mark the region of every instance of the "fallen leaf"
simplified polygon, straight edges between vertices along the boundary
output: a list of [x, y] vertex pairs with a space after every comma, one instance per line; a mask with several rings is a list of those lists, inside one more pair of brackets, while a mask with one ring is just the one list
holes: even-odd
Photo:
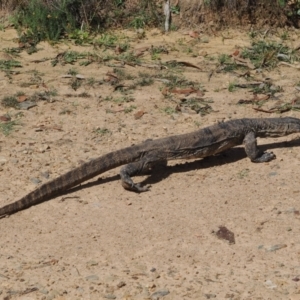
[[20, 102], [25, 102], [23, 101], [27, 100], [28, 97], [25, 95], [20, 95], [20, 97], [19, 95], [17, 100], [20, 104]]
[[119, 79], [117, 75], [117, 74], [111, 72], [107, 72], [106, 75], [110, 77], [115, 77], [113, 78]]
[[189, 36], [193, 38], [195, 38], [199, 37], [199, 33], [195, 31], [189, 31]]
[[175, 88], [170, 91], [172, 93], [181, 94], [188, 95], [197, 91], [198, 90], [193, 89], [195, 88], [183, 89], [179, 89]]
[[136, 119], [140, 119], [145, 113], [145, 112], [141, 110], [139, 111], [134, 114], [134, 118]]
[[0, 120], [4, 122], [10, 121], [11, 119], [12, 118], [8, 115], [2, 115], [1, 117], [0, 115]]
[[240, 52], [239, 50], [235, 50], [232, 55], [234, 56], [238, 56]]

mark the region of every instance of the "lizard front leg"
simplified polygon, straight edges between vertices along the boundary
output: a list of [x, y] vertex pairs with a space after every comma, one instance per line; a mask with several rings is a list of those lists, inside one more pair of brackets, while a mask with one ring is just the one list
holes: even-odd
[[149, 190], [149, 187], [145, 186], [141, 186], [141, 184], [137, 183], [138, 184], [134, 183], [130, 176], [133, 176], [139, 174], [149, 169], [149, 167], [146, 161], [142, 160], [136, 162], [130, 163], [126, 165], [121, 168], [120, 173], [121, 181], [122, 185], [125, 189], [137, 192], [144, 192]]
[[166, 166], [168, 161], [164, 159], [160, 160], [156, 160], [147, 158], [146, 160], [145, 158], [141, 160], [136, 162], [130, 163], [126, 165], [121, 168], [120, 173], [121, 181], [122, 185], [125, 189], [137, 192], [144, 192], [149, 190], [149, 186], [142, 186], [138, 183], [134, 183], [131, 177], [139, 174], [144, 173], [150, 170], [152, 170], [153, 167], [158, 165], [162, 166]]
[[276, 158], [275, 154], [272, 152], [263, 152], [258, 149], [255, 134], [254, 132], [247, 133], [244, 139], [245, 151], [247, 155], [251, 160], [253, 162], [267, 162], [272, 160]]

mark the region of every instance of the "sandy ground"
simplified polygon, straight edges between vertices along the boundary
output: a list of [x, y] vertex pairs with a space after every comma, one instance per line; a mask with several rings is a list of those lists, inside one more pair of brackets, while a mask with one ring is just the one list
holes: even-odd
[[[151, 176], [133, 178], [138, 182], [143, 180], [152, 185], [150, 192], [137, 194], [124, 190], [119, 182], [118, 169], [112, 170], [82, 185], [66, 195], [60, 196], [0, 220], [0, 299], [164, 299], [300, 299], [300, 219], [299, 188], [300, 174], [299, 134], [286, 137], [258, 140], [259, 144], [275, 153], [278, 158], [270, 163], [254, 164], [246, 157], [242, 146], [230, 150], [220, 155], [197, 161], [173, 161], [165, 168], [160, 168]], [[175, 60], [192, 62], [202, 70], [183, 66], [180, 71], [189, 80], [197, 81], [205, 91], [203, 98], [213, 100], [212, 107], [214, 111], [204, 116], [188, 111], [167, 113], [166, 107], [174, 108], [182, 95], [173, 94], [169, 97], [163, 96], [164, 84], [158, 80], [149, 86], [140, 86], [130, 92], [133, 102], [119, 103], [107, 99], [125, 96], [105, 79], [117, 61], [109, 61], [80, 67], [80, 63], [51, 66], [51, 60], [32, 62], [52, 57], [66, 50], [91, 51], [101, 56], [107, 53], [102, 49], [74, 46], [69, 41], [52, 46], [46, 43], [39, 44], [37, 53], [29, 55], [24, 51], [16, 59], [24, 66], [9, 78], [4, 72], [0, 73], [1, 98], [23, 91], [27, 96], [55, 88], [58, 94], [49, 101], [38, 101], [36, 106], [27, 110], [0, 107], [0, 115], [8, 114], [19, 124], [9, 136], [0, 135], [0, 206], [17, 200], [43, 183], [58, 176], [92, 158], [149, 139], [188, 132], [224, 120], [247, 117], [273, 117], [278, 115], [255, 111], [251, 105], [235, 105], [240, 100], [254, 97], [249, 89], [238, 89], [233, 92], [228, 91], [229, 82], [242, 83], [247, 82], [236, 73], [215, 72], [218, 61], [202, 56], [215, 57], [223, 53], [231, 54], [240, 47], [251, 45], [247, 32], [231, 31], [222, 33], [231, 39], [223, 39], [221, 34], [203, 37], [207, 43], [198, 42], [180, 31], [167, 36], [155, 31], [147, 31], [144, 39], [135, 41], [133, 32], [122, 33], [133, 37], [130, 42], [132, 49], [151, 45], [166, 47], [170, 52], [159, 54], [161, 61]], [[299, 94], [295, 87], [299, 82], [299, 70], [281, 65], [272, 71], [250, 72], [257, 81], [269, 77], [274, 84], [284, 88], [269, 102], [271, 106], [280, 101], [290, 102]], [[1, 49], [19, 46], [14, 41], [16, 34], [13, 29], [0, 32]], [[61, 78], [72, 68], [85, 78], [76, 92], [70, 85], [72, 78]], [[161, 72], [150, 68], [126, 65], [121, 69], [139, 78], [139, 72], [149, 72], [149, 77]], [[216, 234], [220, 225], [234, 233], [235, 244], [218, 238]], [[291, 30], [288, 42], [291, 47], [296, 46], [300, 32]], [[300, 117], [300, 112], [290, 111], [281, 115]], [[141, 59], [154, 65], [147, 51]], [[0, 59], [11, 59], [7, 53], [2, 52]], [[146, 113], [140, 118], [133, 117], [138, 111]], [[133, 83], [136, 79], [121, 81], [126, 85]], [[88, 93], [90, 98], [77, 96], [84, 92]], [[89, 78], [93, 78], [94, 86], [87, 85]]]

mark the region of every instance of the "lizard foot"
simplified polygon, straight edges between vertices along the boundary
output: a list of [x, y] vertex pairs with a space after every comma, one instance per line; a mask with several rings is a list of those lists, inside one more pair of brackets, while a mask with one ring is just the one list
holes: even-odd
[[253, 160], [251, 161], [255, 162], [259, 162], [257, 163], [264, 162], [268, 162], [276, 158], [276, 155], [272, 152], [264, 152], [260, 157], [256, 158]]
[[135, 184], [135, 183], [129, 185], [129, 184], [123, 181], [122, 182], [122, 186], [127, 190], [128, 190], [140, 193], [143, 192], [149, 191], [151, 186], [147, 185], [149, 186], [143, 186], [139, 183]]

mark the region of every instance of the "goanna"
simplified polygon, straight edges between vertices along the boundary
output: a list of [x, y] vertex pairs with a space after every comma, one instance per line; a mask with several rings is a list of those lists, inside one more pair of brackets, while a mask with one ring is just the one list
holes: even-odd
[[272, 152], [261, 152], [257, 146], [256, 137], [274, 137], [285, 136], [289, 134], [300, 132], [300, 119], [289, 117], [283, 118], [246, 119], [238, 119], [220, 123], [190, 133], [171, 136], [154, 140], [148, 140], [142, 143], [108, 153], [95, 159], [85, 163], [74, 169], [42, 185], [17, 201], [0, 208], [0, 216], [10, 215], [27, 208], [50, 199], [75, 186], [104, 172], [122, 165], [124, 165], [120, 171], [121, 182], [124, 188], [132, 191], [141, 192], [147, 191], [148, 187], [137, 184], [132, 181], [131, 177], [140, 173], [150, 168], [155, 164], [172, 160], [180, 159], [201, 158], [217, 154], [225, 150], [244, 143], [246, 153], [252, 162], [268, 162], [276, 157]]

